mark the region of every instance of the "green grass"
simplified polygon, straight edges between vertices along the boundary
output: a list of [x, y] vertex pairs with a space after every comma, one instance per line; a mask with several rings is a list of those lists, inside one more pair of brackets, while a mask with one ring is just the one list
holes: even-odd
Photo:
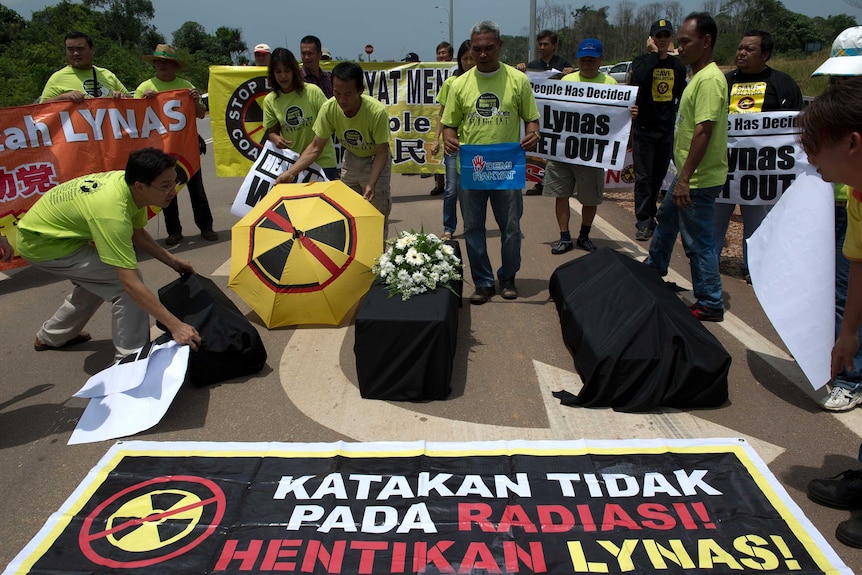
[[801, 58], [792, 58], [777, 56], [769, 60], [768, 64], [773, 68], [786, 73], [795, 80], [799, 85], [803, 95], [813, 97], [822, 93], [825, 89], [828, 83], [828, 78], [820, 76], [811, 79], [811, 73], [815, 70], [825, 61], [828, 56], [829, 52], [825, 50], [819, 54], [808, 56]]

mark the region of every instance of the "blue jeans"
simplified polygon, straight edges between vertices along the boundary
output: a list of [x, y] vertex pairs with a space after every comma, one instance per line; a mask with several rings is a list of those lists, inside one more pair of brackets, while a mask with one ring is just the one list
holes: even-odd
[[444, 153], [445, 179], [445, 191], [443, 201], [443, 224], [444, 232], [449, 232], [454, 234], [457, 226], [457, 202], [460, 185], [459, 175], [457, 170], [458, 160], [458, 154], [450, 155]]
[[462, 190], [460, 196], [465, 242], [470, 265], [472, 279], [475, 287], [494, 287], [495, 279], [487, 251], [486, 228], [485, 229], [487, 206], [489, 200], [501, 234], [501, 253], [502, 263], [497, 272], [497, 277], [502, 280], [512, 280], [521, 267], [521, 238], [520, 219], [523, 213], [523, 199], [521, 190]]
[[680, 234], [686, 255], [689, 259], [694, 294], [698, 304], [709, 308], [723, 309], [721, 276], [719, 272], [713, 232], [715, 199], [723, 186], [695, 189], [691, 189], [691, 208], [680, 210], [673, 202], [672, 191], [676, 184], [675, 180], [657, 212], [658, 224], [653, 235], [646, 263], [663, 275], [666, 275], [677, 235]]
[[[759, 227], [771, 209], [772, 205], [756, 205], [740, 204], [740, 210], [743, 221], [743, 257], [744, 271], [748, 272], [747, 241]], [[716, 203], [713, 225], [716, 252], [719, 257], [725, 243], [725, 238], [730, 219], [736, 204], [724, 203]]]
[[[836, 340], [841, 327], [848, 291], [850, 262], [844, 256], [842, 251], [847, 225], [847, 211], [845, 206], [836, 205], [835, 212], [835, 238], [836, 242], [835, 255], [835, 267], [836, 271], [835, 284], [836, 295], [835, 299], [836, 331]], [[854, 370], [849, 373], [845, 370], [835, 378], [834, 385], [853, 390], [862, 387], [862, 346], [854, 354]], [[862, 342], [862, 329], [860, 327], [859, 336]]]

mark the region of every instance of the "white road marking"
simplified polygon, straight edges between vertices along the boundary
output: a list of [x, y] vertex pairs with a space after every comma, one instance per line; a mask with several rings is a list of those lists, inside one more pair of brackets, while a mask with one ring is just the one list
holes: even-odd
[[[665, 409], [658, 413], [642, 414], [617, 413], [610, 409], [586, 409], [563, 406], [551, 395], [552, 391], [566, 389], [576, 393], [582, 385], [578, 375], [537, 361], [533, 361], [549, 424], [549, 428], [530, 428], [503, 426], [448, 419], [416, 412], [392, 402], [362, 399], [357, 387], [350, 382], [340, 367], [339, 356], [348, 327], [326, 329], [298, 329], [292, 336], [282, 356], [279, 368], [281, 382], [289, 398], [300, 411], [318, 423], [358, 441], [417, 440], [444, 441], [462, 441], [566, 439], [684, 438], [707, 437], [743, 437], [750, 442], [765, 461], [770, 462], [783, 452], [782, 448], [699, 418], [687, 412]], [[315, 373], [313, 385], [306, 378], [293, 375]]]

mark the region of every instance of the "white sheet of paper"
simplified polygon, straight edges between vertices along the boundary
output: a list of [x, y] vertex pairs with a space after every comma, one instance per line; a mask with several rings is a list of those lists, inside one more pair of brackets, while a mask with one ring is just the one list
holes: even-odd
[[[267, 141], [254, 164], [246, 176], [231, 207], [231, 213], [236, 216], [241, 217], [248, 213], [261, 198], [270, 190], [278, 176], [285, 171], [300, 157], [294, 150], [277, 148], [271, 141]], [[298, 174], [297, 183], [305, 183], [313, 181], [328, 181], [324, 171], [316, 162]]]
[[187, 370], [190, 350], [189, 346], [179, 346], [172, 341], [149, 356], [146, 369], [146, 374], [138, 387], [99, 397], [92, 397], [70, 438], [68, 444], [79, 444], [119, 438], [135, 434], [150, 428], [158, 423], [166, 413], [182, 384]]
[[172, 340], [163, 344], [155, 345], [149, 344], [134, 354], [134, 360], [129, 356], [107, 368], [91, 376], [82, 388], [72, 396], [84, 398], [100, 397], [112, 394], [125, 392], [141, 385], [147, 372], [148, 360], [151, 356], [176, 345]]
[[814, 389], [818, 389], [830, 381], [831, 352], [835, 339], [835, 281], [834, 196], [831, 184], [825, 183], [813, 169], [807, 168], [786, 191], [748, 242], [749, 269], [755, 293], [768, 317]]

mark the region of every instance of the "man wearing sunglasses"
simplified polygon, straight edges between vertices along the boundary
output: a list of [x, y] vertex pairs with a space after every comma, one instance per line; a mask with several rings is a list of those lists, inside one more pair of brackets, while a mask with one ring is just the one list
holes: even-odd
[[673, 28], [670, 20], [662, 19], [653, 23], [650, 30], [650, 51], [633, 59], [631, 84], [639, 87], [636, 103], [638, 107], [638, 116], [633, 120], [632, 137], [635, 184], [634, 191], [636, 220], [636, 240], [649, 241], [656, 226], [657, 198], [672, 156], [675, 118], [679, 101], [685, 87], [686, 69], [678, 57], [669, 53], [672, 42]]
[[51, 318], [44, 323], [37, 333], [34, 345], [36, 351], [54, 350], [88, 341], [92, 336], [82, 329], [104, 301], [112, 303], [112, 333], [118, 359], [144, 346], [150, 339], [150, 314], [167, 327], [176, 342], [196, 350], [202, 339], [195, 328], [181, 321], [164, 307], [156, 296], [145, 286], [139, 273], [136, 248], [180, 273], [195, 273], [189, 262], [180, 260], [158, 244], [144, 228], [147, 222], [147, 205], [166, 207], [176, 195], [176, 160], [160, 150], [147, 148], [130, 153], [125, 171], [112, 171], [79, 177], [49, 189], [17, 223], [17, 251], [33, 267], [70, 280], [74, 286], [72, 292]]

